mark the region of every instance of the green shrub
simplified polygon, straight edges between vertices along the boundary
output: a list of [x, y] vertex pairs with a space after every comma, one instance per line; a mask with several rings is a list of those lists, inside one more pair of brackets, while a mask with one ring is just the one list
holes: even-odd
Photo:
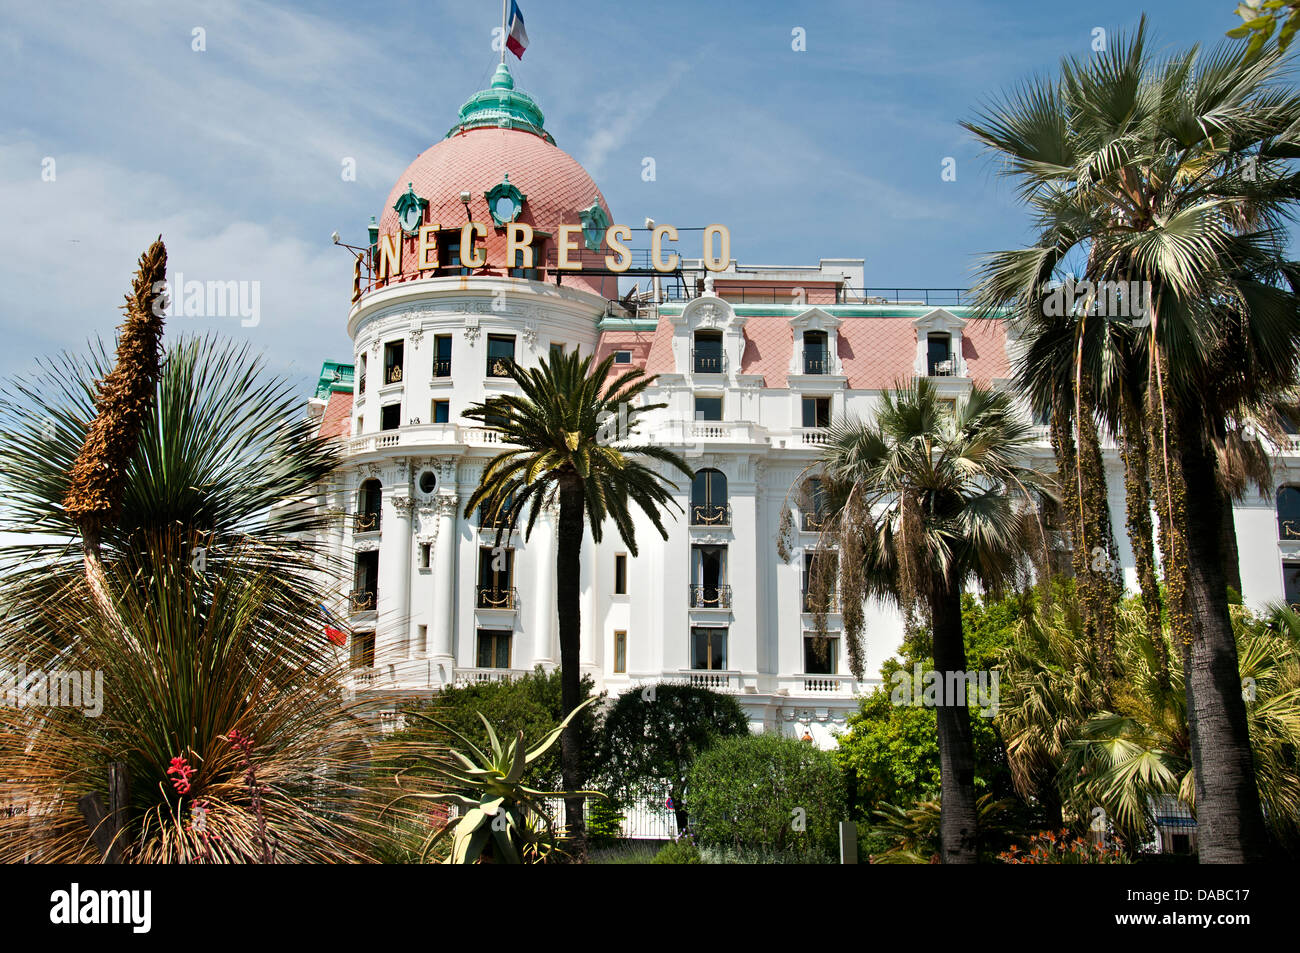
[[606, 847], [616, 845], [622, 838], [622, 822], [625, 816], [621, 809], [621, 804], [612, 796], [608, 798], [593, 798], [587, 802], [585, 822], [588, 847]]
[[691, 835], [687, 834], [664, 845], [654, 857], [652, 864], [703, 864], [700, 849], [695, 844]]
[[689, 775], [691, 828], [701, 846], [739, 851], [767, 850], [808, 860], [836, 855], [839, 822], [848, 816], [843, 777], [832, 754], [795, 739], [765, 734], [722, 739], [696, 759]]

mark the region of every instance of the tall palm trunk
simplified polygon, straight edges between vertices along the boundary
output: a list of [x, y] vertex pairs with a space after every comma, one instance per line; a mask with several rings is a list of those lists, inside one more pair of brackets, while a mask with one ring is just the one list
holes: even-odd
[[1151, 515], [1151, 493], [1146, 434], [1141, 418], [1139, 398], [1127, 388], [1123, 396], [1122, 454], [1125, 470], [1126, 512], [1126, 528], [1133, 554], [1142, 600], [1148, 638], [1156, 650], [1159, 684], [1166, 690], [1170, 687], [1169, 652], [1163, 631], [1159, 585], [1155, 569], [1153, 525]]
[[1209, 863], [1240, 863], [1264, 861], [1268, 850], [1268, 836], [1260, 805], [1238, 663], [1236, 643], [1228, 606], [1220, 538], [1224, 510], [1230, 507], [1217, 481], [1215, 458], [1194, 420], [1183, 420], [1182, 466], [1188, 498], [1196, 503], [1186, 507], [1188, 602], [1194, 624], [1193, 637], [1183, 648], [1189, 726], [1193, 726], [1192, 739], [1197, 795], [1198, 842], [1201, 861]]
[[[583, 492], [576, 474], [560, 480], [556, 592], [560, 648], [561, 686], [563, 716], [567, 717], [581, 702], [580, 645], [581, 622], [580, 589], [581, 547], [585, 529]], [[577, 721], [570, 723], [561, 736], [561, 770], [564, 790], [579, 790], [586, 781], [582, 776]], [[575, 857], [580, 860], [585, 853], [584, 800], [580, 796], [565, 799], [565, 814], [569, 837], [573, 840]]]
[[942, 863], [977, 863], [977, 812], [974, 779], [975, 759], [972, 731], [965, 690], [955, 698], [946, 688], [965, 678], [966, 663], [961, 616], [960, 585], [946, 578], [931, 596], [934, 665], [945, 689], [936, 711], [937, 735], [940, 757], [941, 805], [940, 829]]
[[1239, 553], [1233, 512], [1230, 498], [1225, 498], [1221, 511], [1219, 539], [1226, 585], [1232, 588], [1239, 596], [1242, 592], [1242, 583]]

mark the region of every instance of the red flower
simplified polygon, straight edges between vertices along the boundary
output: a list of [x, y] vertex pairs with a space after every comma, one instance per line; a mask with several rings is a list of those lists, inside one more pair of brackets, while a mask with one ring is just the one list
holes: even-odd
[[195, 772], [194, 768], [188, 764], [184, 756], [177, 756], [172, 759], [166, 773], [177, 777], [171, 782], [178, 794], [187, 794], [190, 790], [190, 779]]

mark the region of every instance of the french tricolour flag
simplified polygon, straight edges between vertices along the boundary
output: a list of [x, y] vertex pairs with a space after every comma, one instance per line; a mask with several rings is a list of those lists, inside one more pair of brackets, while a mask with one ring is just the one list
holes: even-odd
[[528, 45], [528, 39], [522, 14], [515, 0], [511, 0], [506, 46], [517, 58], [522, 59], [523, 54]]
[[347, 634], [341, 627], [343, 623], [323, 604], [319, 604], [321, 614], [324, 620], [324, 635], [332, 643], [339, 646], [345, 646], [347, 642]]

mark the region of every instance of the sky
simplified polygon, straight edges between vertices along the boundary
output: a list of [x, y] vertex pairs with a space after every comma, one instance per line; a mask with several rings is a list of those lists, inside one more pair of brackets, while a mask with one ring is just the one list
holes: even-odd
[[[234, 317], [173, 317], [167, 333], [214, 331], [250, 341], [276, 371], [302, 381], [305, 397], [324, 360], [352, 360], [346, 325], [351, 285], [351, 258], [329, 241], [332, 231], [356, 245], [411, 160], [445, 135], [465, 99], [488, 84], [499, 57], [490, 47], [502, 6], [495, 0], [270, 4], [252, 0], [0, 1], [0, 264], [3, 379], [31, 372], [37, 358], [112, 335], [138, 255], [161, 233], [168, 246], [171, 271], [190, 279], [259, 283], [258, 323]], [[1237, 23], [1232, 0], [1041, 2], [731, 2], [519, 0], [531, 42], [521, 62], [508, 57], [518, 87], [535, 96], [558, 146], [578, 158], [602, 188], [617, 221], [639, 226], [646, 217], [685, 228], [720, 222], [731, 228], [733, 257], [746, 264], [816, 264], [819, 258], [864, 258], [869, 287], [968, 287], [980, 254], [1028, 243], [1028, 222], [1009, 185], [959, 123], [1018, 82], [1055, 71], [1063, 54], [1089, 55], [1098, 27], [1110, 38], [1148, 13], [1156, 51], [1217, 43]], [[646, 157], [654, 158], [654, 181], [643, 178]]]

